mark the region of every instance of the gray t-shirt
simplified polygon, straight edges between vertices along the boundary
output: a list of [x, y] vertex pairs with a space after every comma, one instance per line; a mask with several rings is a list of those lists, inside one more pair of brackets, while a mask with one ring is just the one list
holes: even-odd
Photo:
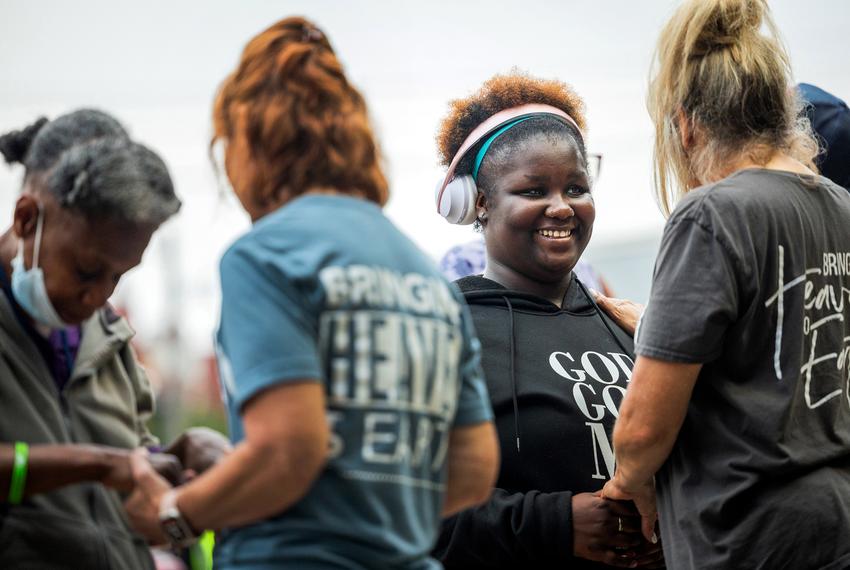
[[638, 330], [636, 353], [665, 361], [703, 363], [678, 440], [657, 478], [659, 514], [667, 566], [675, 569], [786, 568], [850, 568], [850, 276], [850, 194], [823, 177], [805, 177], [786, 172], [752, 169], [741, 171], [716, 184], [695, 190], [683, 199], [667, 223], [657, 263], [649, 305]]

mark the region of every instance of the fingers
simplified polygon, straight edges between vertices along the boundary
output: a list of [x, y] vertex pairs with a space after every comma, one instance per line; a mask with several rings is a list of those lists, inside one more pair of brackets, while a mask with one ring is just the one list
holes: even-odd
[[636, 562], [638, 567], [655, 568], [659, 568], [664, 566], [664, 560], [662, 551], [659, 549], [658, 551], [650, 554], [638, 554], [634, 559]]
[[147, 450], [143, 448], [138, 448], [132, 452], [130, 459], [131, 470], [137, 489], [149, 494], [153, 494], [171, 487], [168, 482], [155, 472], [149, 460], [149, 454]]
[[148, 450], [142, 447], [134, 449], [130, 456], [130, 462], [131, 472], [134, 478], [137, 482], [142, 480], [148, 476], [148, 471], [152, 471], [148, 458], [149, 454]]
[[629, 517], [638, 518], [640, 514], [633, 502], [630, 500], [615, 500], [607, 497], [603, 497], [609, 502], [606, 505], [610, 512], [614, 513], [616, 515], [624, 518]]
[[640, 548], [645, 541], [644, 541], [640, 532], [629, 532], [625, 530], [621, 532], [614, 532], [607, 540], [606, 548], [612, 549], [629, 550], [636, 550]]
[[641, 518], [638, 516], [621, 516], [623, 517], [618, 517], [613, 530], [621, 534], [632, 535], [637, 535], [639, 539], [639, 542], [642, 541], [642, 531]]
[[654, 529], [655, 529], [656, 516], [653, 512], [652, 516], [642, 516], [642, 534], [650, 543], [654, 544], [658, 544], [658, 539]]
[[658, 539], [655, 530], [657, 519], [657, 514], [655, 500], [654, 487], [650, 487], [648, 495], [635, 498], [635, 503], [641, 515], [641, 520], [642, 532], [645, 538], [653, 544], [658, 544]]
[[590, 289], [590, 291], [598, 305], [601, 307], [605, 306], [609, 308], [615, 308], [629, 301], [622, 299], [609, 297], [598, 291], [594, 289]]
[[643, 305], [624, 299], [620, 299], [608, 297], [596, 291], [591, 290], [597, 304], [603, 311], [621, 327], [631, 334], [633, 334], [638, 320], [644, 308]]
[[615, 500], [628, 500], [631, 498], [620, 491], [616, 483], [616, 473], [615, 478], [610, 480], [605, 484], [600, 493], [599, 496], [604, 499]]
[[183, 470], [183, 466], [177, 457], [169, 453], [157, 453], [147, 457], [152, 467], [157, 473], [165, 478], [173, 485], [177, 485], [183, 483], [182, 474]]

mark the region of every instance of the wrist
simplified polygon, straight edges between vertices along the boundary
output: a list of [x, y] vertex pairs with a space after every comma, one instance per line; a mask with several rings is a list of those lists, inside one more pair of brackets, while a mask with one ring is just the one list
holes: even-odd
[[186, 517], [179, 507], [178, 502], [180, 495], [180, 490], [176, 488], [172, 488], [165, 492], [160, 499], [159, 510], [159, 517], [160, 525], [164, 533], [168, 538], [172, 545], [182, 548], [194, 544], [201, 533], [196, 529]]
[[9, 490], [7, 500], [10, 504], [15, 505], [20, 503], [24, 497], [29, 457], [29, 447], [27, 443], [18, 441], [14, 446], [14, 456], [12, 472], [10, 479]]
[[97, 445], [87, 445], [88, 454], [83, 454], [80, 458], [83, 469], [88, 470], [92, 473], [91, 479], [104, 483], [109, 479], [115, 476], [116, 473], [130, 473], [130, 452], [126, 450]]
[[636, 495], [652, 483], [653, 478], [643, 479], [635, 477], [636, 474], [625, 471], [621, 471], [619, 465], [613, 479], [609, 482], [619, 494], [630, 496]]

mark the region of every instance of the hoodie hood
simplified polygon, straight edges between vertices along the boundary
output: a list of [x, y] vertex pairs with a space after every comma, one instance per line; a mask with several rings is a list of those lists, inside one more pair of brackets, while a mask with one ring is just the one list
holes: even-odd
[[595, 311], [594, 306], [589, 296], [585, 294], [578, 279], [572, 274], [570, 283], [560, 307], [541, 297], [528, 293], [509, 289], [494, 281], [479, 275], [465, 277], [455, 281], [469, 305], [490, 305], [505, 306], [504, 299], [509, 299], [514, 309], [551, 314], [562, 312], [577, 314], [587, 314]]

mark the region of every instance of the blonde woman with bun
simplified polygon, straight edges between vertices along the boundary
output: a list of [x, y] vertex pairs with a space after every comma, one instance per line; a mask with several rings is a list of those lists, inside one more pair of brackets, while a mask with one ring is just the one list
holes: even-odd
[[816, 173], [812, 160], [816, 150], [807, 121], [801, 119], [787, 56], [764, 0], [690, 0], [680, 7], [661, 33], [648, 105], [656, 127], [655, 160], [658, 199], [668, 218], [656, 266], [650, 302], [638, 328], [635, 345], [638, 357], [614, 432], [617, 472], [602, 491], [606, 498], [634, 501], [642, 514], [644, 535], [654, 538], [657, 511], [667, 565], [675, 569], [782, 568], [850, 568], [850, 238], [850, 197], [845, 190]]

